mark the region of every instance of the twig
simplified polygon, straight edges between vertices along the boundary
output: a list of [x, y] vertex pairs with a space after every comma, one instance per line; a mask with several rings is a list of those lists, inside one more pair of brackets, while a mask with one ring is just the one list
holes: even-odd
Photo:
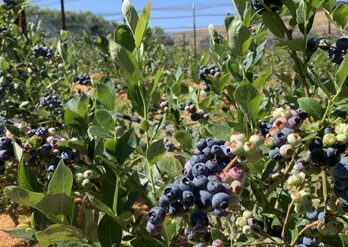
[[238, 156], [235, 156], [227, 165], [223, 170], [223, 172], [226, 172], [230, 170], [234, 165], [237, 160]]
[[250, 246], [265, 245], [274, 245], [281, 246], [285, 244], [283, 243], [271, 242], [259, 241], [261, 242], [257, 242], [245, 243], [241, 245], [244, 246]]
[[293, 241], [292, 241], [290, 246], [293, 247], [296, 243], [302, 234], [309, 229], [320, 224], [321, 223], [323, 222], [320, 220], [316, 220], [318, 221], [315, 221], [307, 225], [301, 230]]
[[290, 214], [292, 210], [292, 208], [294, 204], [294, 200], [292, 200], [290, 204], [288, 206], [287, 213], [285, 218], [284, 223], [281, 234], [281, 237], [283, 241], [285, 246], [289, 246], [289, 245], [286, 239], [286, 228], [289, 220]]

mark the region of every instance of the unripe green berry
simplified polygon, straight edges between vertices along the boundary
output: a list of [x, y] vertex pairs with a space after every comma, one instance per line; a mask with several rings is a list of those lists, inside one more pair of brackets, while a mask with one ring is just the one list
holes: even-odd
[[81, 173], [76, 173], [74, 176], [74, 178], [77, 184], [78, 183], [82, 183], [82, 182], [84, 179], [84, 175]]
[[293, 149], [292, 145], [288, 144], [283, 145], [281, 146], [279, 151], [282, 157], [287, 158], [291, 157], [294, 153], [294, 149]]
[[92, 180], [97, 179], [99, 175], [98, 174], [95, 170], [86, 170], [83, 175], [84, 177], [84, 178]]
[[301, 136], [297, 133], [292, 133], [287, 136], [287, 141], [289, 144], [294, 146], [298, 144], [298, 142], [299, 144], [301, 140]]
[[233, 141], [230, 143], [231, 151], [234, 154], [236, 154], [238, 155], [244, 153], [244, 149], [243, 144], [241, 141]]
[[243, 142], [246, 140], [245, 135], [242, 133], [236, 132], [232, 134], [230, 138], [230, 142], [236, 141]]
[[83, 180], [81, 185], [83, 186], [81, 187], [88, 188], [92, 185], [92, 183], [89, 179], [85, 179]]
[[282, 111], [283, 113], [283, 108], [277, 108], [272, 112], [272, 116], [273, 118], [277, 118], [281, 117]]
[[242, 232], [246, 235], [251, 235], [252, 233], [252, 228], [251, 230], [250, 226], [246, 225], [242, 228]]
[[337, 140], [335, 134], [331, 133], [326, 133], [328, 134], [325, 134], [323, 138], [323, 142], [324, 146], [334, 146], [332, 145], [336, 144]]
[[344, 144], [348, 143], [348, 135], [344, 134], [337, 134], [336, 137], [337, 142], [340, 144]]
[[340, 123], [335, 126], [335, 130], [336, 134], [344, 134], [348, 135], [348, 124], [346, 123]]
[[265, 146], [270, 147], [270, 148], [274, 147], [274, 141], [272, 136], [268, 136], [268, 138], [267, 136], [264, 142]]
[[245, 210], [242, 215], [245, 219], [253, 218], [253, 213], [251, 211], [247, 210]]
[[245, 154], [246, 153], [250, 153], [254, 151], [255, 149], [255, 144], [253, 142], [249, 141], [248, 141], [246, 142], [245, 142], [243, 146]]
[[256, 146], [261, 145], [264, 141], [264, 137], [260, 134], [255, 134], [251, 136], [250, 135], [249, 141], [253, 142]]
[[238, 217], [236, 220], [236, 225], [242, 227], [244, 227], [247, 223], [247, 218], [245, 217]]
[[305, 179], [305, 174], [302, 172], [300, 172], [300, 173], [292, 175], [288, 178], [287, 182], [289, 187], [297, 187], [301, 185]]

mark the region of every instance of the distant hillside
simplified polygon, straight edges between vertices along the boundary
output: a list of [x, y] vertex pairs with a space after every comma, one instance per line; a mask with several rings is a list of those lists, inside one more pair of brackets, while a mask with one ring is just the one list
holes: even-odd
[[[323, 11], [316, 13], [315, 21], [313, 25], [312, 34], [316, 36], [328, 36], [329, 34], [328, 32], [329, 20]], [[170, 35], [174, 41], [177, 45], [183, 43], [183, 37], [185, 36], [185, 42], [187, 47], [193, 47], [193, 31], [186, 31], [184, 32], [180, 32], [174, 33]], [[197, 47], [206, 47], [209, 43], [209, 38], [208, 27], [204, 29], [197, 29]], [[331, 24], [331, 36], [336, 36], [341, 35], [337, 29], [334, 24]], [[225, 27], [221, 26], [216, 27], [220, 34], [225, 35]]]
[[[81, 35], [83, 31], [90, 35], [105, 35], [113, 32], [117, 24], [113, 22], [108, 21], [101, 17], [93, 14], [90, 12], [78, 12], [66, 11], [66, 19], [67, 29], [74, 35]], [[59, 10], [54, 10], [45, 8], [41, 8], [34, 6], [29, 6], [26, 11], [27, 20], [36, 24], [40, 21], [43, 28], [46, 32], [49, 37], [53, 37], [59, 35], [61, 27], [61, 14]]]

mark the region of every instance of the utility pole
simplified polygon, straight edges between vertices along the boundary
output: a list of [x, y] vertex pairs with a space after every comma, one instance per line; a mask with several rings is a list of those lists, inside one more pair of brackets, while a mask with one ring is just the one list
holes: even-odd
[[193, 18], [193, 26], [194, 42], [194, 57], [196, 60], [197, 56], [197, 51], [196, 36], [196, 21], [195, 6], [195, 2], [192, 2]]
[[21, 29], [23, 33], [26, 33], [26, 18], [25, 9], [23, 9], [18, 15], [16, 21], [15, 19], [15, 24], [18, 25]]
[[328, 20], [328, 34], [331, 35], [331, 22], [329, 17]]
[[184, 32], [183, 37], [183, 51], [187, 50], [186, 49], [186, 35]]
[[66, 30], [67, 29], [66, 26], [65, 11], [64, 4], [64, 0], [60, 0], [61, 6], [61, 18], [62, 26], [62, 30]]

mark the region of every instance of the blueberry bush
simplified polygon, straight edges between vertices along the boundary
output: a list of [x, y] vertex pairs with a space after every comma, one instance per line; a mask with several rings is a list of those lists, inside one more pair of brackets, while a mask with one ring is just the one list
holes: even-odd
[[[345, 35], [348, 21], [348, 5], [332, 0], [234, 0], [237, 15], [227, 14], [225, 20], [226, 36], [221, 35], [213, 25], [209, 26], [210, 45], [198, 61], [188, 52], [173, 50], [157, 43], [148, 24], [150, 18], [151, 2], [138, 14], [128, 0], [123, 1], [122, 12], [127, 24], [117, 26], [115, 32], [106, 36], [89, 37], [86, 33], [74, 39], [66, 30], [56, 39], [46, 40], [39, 25], [29, 24], [25, 31], [15, 24], [18, 12], [25, 8], [26, 1], [12, 0], [0, 4], [0, 185], [1, 191], [0, 204], [19, 225], [7, 234], [38, 242], [40, 246], [80, 247], [145, 246], [267, 246], [308, 247], [323, 246], [348, 247], [348, 123], [347, 119], [348, 39]], [[342, 35], [321, 37], [311, 32], [315, 16], [320, 11], [324, 12]], [[17, 222], [20, 214], [30, 215], [27, 222]]]

